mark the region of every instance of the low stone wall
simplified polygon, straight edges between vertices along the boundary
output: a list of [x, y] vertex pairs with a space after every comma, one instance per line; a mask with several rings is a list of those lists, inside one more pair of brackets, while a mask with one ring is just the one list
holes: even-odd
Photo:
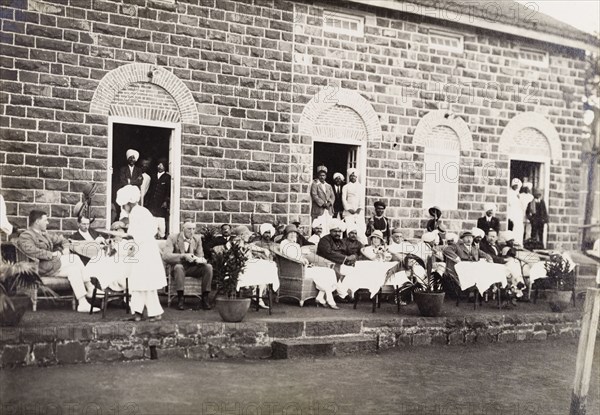
[[45, 365], [150, 359], [151, 349], [156, 346], [157, 358], [174, 357], [202, 360], [234, 358], [248, 358], [252, 359], [269, 358], [272, 352], [271, 344], [274, 340], [355, 335], [359, 334], [376, 337], [379, 350], [412, 345], [419, 346], [434, 344], [444, 345], [545, 340], [560, 337], [577, 337], [580, 331], [580, 315], [576, 313], [536, 313], [538, 314], [431, 318], [406, 317], [402, 318], [389, 318], [377, 317], [366, 319], [287, 321], [273, 321], [238, 323], [204, 322], [180, 322], [134, 323], [116, 322], [54, 326], [13, 328], [0, 328], [0, 368], [30, 365]]

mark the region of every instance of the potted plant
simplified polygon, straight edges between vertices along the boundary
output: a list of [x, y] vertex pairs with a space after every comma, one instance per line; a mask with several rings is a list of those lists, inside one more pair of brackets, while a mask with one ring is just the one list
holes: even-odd
[[212, 258], [211, 262], [213, 266], [214, 277], [217, 283], [218, 293], [216, 300], [216, 308], [223, 320], [227, 322], [239, 322], [243, 320], [250, 306], [251, 298], [238, 298], [237, 286], [239, 277], [243, 272], [245, 268], [247, 259], [243, 247], [236, 243], [232, 243], [230, 248], [217, 251], [212, 253]]
[[549, 259], [544, 264], [546, 271], [547, 281], [552, 290], [548, 295], [548, 302], [552, 311], [557, 312], [561, 312], [568, 308], [571, 301], [573, 286], [575, 282], [571, 262], [560, 254], [552, 254]]
[[37, 271], [37, 263], [22, 261], [16, 262], [1, 260], [0, 265], [0, 326], [14, 326], [18, 324], [26, 311], [31, 305], [31, 296], [40, 288], [52, 296], [56, 295], [53, 291], [44, 285]]
[[[411, 280], [400, 287], [399, 293], [412, 293], [418, 308], [421, 315], [427, 317], [436, 317], [440, 315], [445, 295], [442, 285], [442, 277], [437, 273], [432, 271], [432, 258], [430, 257], [426, 267], [421, 257], [411, 254], [407, 254], [403, 261], [403, 268], [407, 270], [412, 270]], [[415, 272], [415, 265], [419, 265], [425, 269], [424, 273]]]

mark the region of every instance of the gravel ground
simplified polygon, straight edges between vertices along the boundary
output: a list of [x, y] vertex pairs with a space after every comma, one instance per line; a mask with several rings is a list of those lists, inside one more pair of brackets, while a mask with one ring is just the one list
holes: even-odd
[[[0, 397], [2, 414], [197, 414], [392, 414], [411, 415], [430, 414], [485, 415], [568, 414], [577, 348], [576, 341], [555, 340], [538, 343], [524, 343], [414, 348], [387, 351], [382, 354], [292, 361], [207, 361], [162, 360], [124, 363], [77, 365], [4, 370], [0, 372]], [[597, 344], [588, 403], [588, 414], [599, 414], [600, 345]]]

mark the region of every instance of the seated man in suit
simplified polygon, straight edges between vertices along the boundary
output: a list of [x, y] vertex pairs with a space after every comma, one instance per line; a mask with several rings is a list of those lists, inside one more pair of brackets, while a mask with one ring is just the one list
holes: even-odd
[[[40, 276], [64, 277], [68, 279], [78, 303], [77, 312], [90, 312], [91, 306], [86, 297], [87, 292], [93, 289], [89, 279], [85, 276], [83, 264], [78, 256], [63, 255], [63, 250], [69, 243], [62, 235], [49, 234], [47, 230], [48, 218], [45, 212], [38, 210], [32, 210], [29, 215], [29, 228], [20, 235], [18, 241], [19, 248], [30, 258], [35, 258], [39, 260], [38, 271]], [[94, 313], [100, 309], [94, 308]]]
[[183, 224], [181, 233], [172, 234], [167, 238], [164, 250], [162, 256], [165, 263], [173, 265], [173, 277], [175, 281], [175, 289], [177, 290], [178, 302], [177, 308], [184, 311], [184, 300], [185, 278], [187, 276], [202, 279], [202, 295], [200, 307], [205, 310], [210, 310], [211, 308], [208, 298], [210, 293], [213, 274], [212, 266], [205, 259], [200, 235], [194, 234], [197, 225], [190, 219], [186, 219]]
[[[78, 230], [68, 238], [74, 241], [82, 241], [95, 242], [101, 244], [106, 243], [105, 239], [96, 231], [90, 227], [90, 219], [83, 215], [78, 217]], [[90, 259], [90, 257], [82, 255], [79, 255], [84, 265], [87, 265]], [[97, 254], [96, 249], [90, 249], [90, 253], [93, 257]]]
[[467, 261], [476, 262], [482, 259], [492, 263], [492, 259], [489, 255], [473, 245], [473, 233], [470, 231], [463, 231], [460, 236], [460, 240], [456, 244], [447, 246], [444, 248], [443, 252], [446, 262], [446, 275], [458, 286], [460, 286], [460, 282], [454, 266], [461, 261]]
[[494, 263], [498, 263], [503, 264], [507, 262], [498, 243], [498, 233], [493, 229], [489, 229], [485, 237], [480, 244], [480, 249], [484, 252], [491, 256]]

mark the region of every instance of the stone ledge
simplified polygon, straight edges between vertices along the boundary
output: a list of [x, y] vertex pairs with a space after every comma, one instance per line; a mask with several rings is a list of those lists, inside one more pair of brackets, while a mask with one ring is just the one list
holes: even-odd
[[[172, 357], [200, 360], [238, 358], [251, 359], [277, 357], [276, 344], [286, 343], [307, 345], [305, 355], [317, 356], [321, 353], [333, 355], [408, 346], [449, 345], [480, 343], [543, 341], [561, 338], [576, 338], [580, 331], [580, 315], [574, 312], [561, 314], [551, 313], [535, 313], [519, 315], [501, 315], [428, 318], [405, 316], [326, 320], [268, 321], [243, 322], [237, 324], [217, 322], [165, 322], [140, 324], [116, 322], [89, 323], [35, 327], [0, 328], [0, 367], [32, 366], [146, 359], [150, 358], [150, 347], [156, 347], [159, 358]], [[353, 343], [357, 337], [370, 339], [364, 349], [361, 343]]]

